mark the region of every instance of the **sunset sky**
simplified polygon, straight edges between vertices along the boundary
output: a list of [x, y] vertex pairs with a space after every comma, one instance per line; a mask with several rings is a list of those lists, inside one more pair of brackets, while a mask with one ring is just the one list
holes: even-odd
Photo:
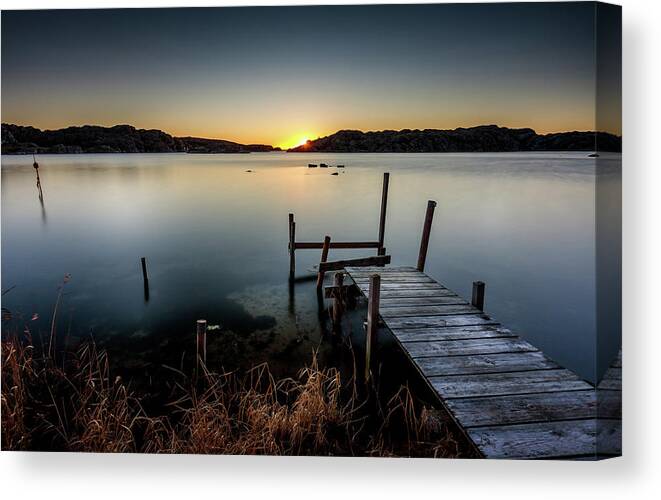
[[[126, 123], [142, 128], [157, 128], [172, 134], [222, 138], [244, 143], [265, 143], [287, 147], [343, 129], [377, 130], [411, 128], [449, 128], [487, 124], [534, 128], [538, 133], [595, 129], [595, 4], [583, 3], [312, 7], [2, 12], [2, 121], [48, 129], [87, 124], [110, 125]], [[600, 113], [601, 128], [619, 135], [619, 73], [603, 84], [608, 99]]]

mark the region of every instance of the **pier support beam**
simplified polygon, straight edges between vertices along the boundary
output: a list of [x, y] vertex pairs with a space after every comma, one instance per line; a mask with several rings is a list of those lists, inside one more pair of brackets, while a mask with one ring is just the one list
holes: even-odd
[[149, 282], [146, 265], [146, 259], [145, 257], [141, 257], [141, 264], [143, 279], [144, 298], [145, 302], [149, 302]]
[[207, 321], [203, 319], [198, 319], [196, 325], [196, 344], [197, 368], [199, 373], [202, 364], [206, 365], [206, 343], [207, 325]]
[[417, 268], [419, 272], [424, 272], [428, 246], [429, 242], [434, 211], [436, 205], [436, 201], [429, 200], [428, 202], [421, 241], [418, 259]]
[[322, 289], [325, 273], [322, 269], [321, 263], [327, 263], [330, 246], [331, 241], [331, 237], [327, 235], [324, 239], [321, 256], [320, 265], [318, 273], [317, 285], [317, 289], [320, 290]]
[[378, 238], [379, 246], [377, 253], [377, 255], [385, 255], [384, 241], [385, 233], [386, 214], [387, 208], [388, 191], [389, 187], [389, 173], [385, 172], [383, 176], [383, 182], [382, 195], [380, 217]]
[[344, 309], [344, 295], [345, 295], [343, 286], [344, 280], [344, 272], [336, 272], [334, 276], [334, 285], [336, 292], [333, 298], [333, 308], [332, 313], [333, 329], [336, 333], [341, 331], [341, 322]]
[[471, 304], [478, 309], [482, 311], [484, 310], [485, 287], [485, 283], [481, 281], [473, 281], [472, 297]]
[[295, 227], [294, 214], [289, 212], [289, 250], [290, 262], [289, 277], [290, 281], [293, 281], [295, 276]]
[[381, 283], [381, 278], [379, 274], [370, 275], [369, 287], [366, 338], [366, 349], [365, 372], [365, 381], [368, 382], [371, 377], [371, 363], [372, 353], [375, 348], [375, 346], [379, 324], [380, 281]]

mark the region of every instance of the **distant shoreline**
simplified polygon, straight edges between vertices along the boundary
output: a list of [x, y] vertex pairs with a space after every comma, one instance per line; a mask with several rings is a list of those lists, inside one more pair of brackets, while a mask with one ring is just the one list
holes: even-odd
[[[216, 155], [229, 155], [233, 156], [237, 155], [270, 154], [291, 154], [296, 156], [304, 152], [299, 151], [279, 150], [236, 153], [229, 152], [207, 153], [173, 152], [81, 152], [74, 153], [60, 152], [20, 152], [2, 153], [2, 156], [16, 156], [49, 155], [111, 155], [115, 154], [170, 155], [191, 155], [195, 156]], [[432, 155], [443, 154], [491, 154], [524, 153], [530, 154], [539, 153], [573, 153], [577, 154], [592, 153], [594, 150], [536, 150], [532, 151], [465, 151], [427, 152], [422, 151], [396, 152], [358, 152], [335, 151], [312, 151], [303, 153], [312, 155], [345, 154], [357, 155], [362, 154], [381, 154], [385, 155], [396, 154]], [[621, 154], [621, 151], [599, 151], [597, 157], [601, 154]]]
[[[531, 128], [515, 129], [493, 125], [439, 131], [435, 129], [365, 132], [354, 130], [342, 130], [329, 136], [322, 137], [285, 151], [295, 153], [491, 153], [524, 152], [621, 152], [621, 137], [603, 132], [583, 132], [575, 131], [539, 135]], [[175, 137], [160, 130], [137, 129], [129, 125], [119, 125], [112, 127], [86, 126], [44, 131], [33, 127], [8, 124], [2, 124], [2, 155], [55, 154], [144, 153], [235, 154], [244, 154], [258, 152], [281, 152], [281, 148], [263, 144], [241, 144], [227, 140], [190, 137]]]
[[579, 151], [590, 152], [602, 151], [621, 152], [621, 137], [603, 132], [583, 132], [575, 131], [539, 135], [531, 128], [514, 129], [492, 125], [475, 127], [440, 130], [435, 129], [365, 132], [354, 130], [343, 130], [329, 136], [310, 141], [288, 151], [306, 153], [317, 152], [352, 153], [356, 152], [373, 153], [462, 153], [489, 152]]

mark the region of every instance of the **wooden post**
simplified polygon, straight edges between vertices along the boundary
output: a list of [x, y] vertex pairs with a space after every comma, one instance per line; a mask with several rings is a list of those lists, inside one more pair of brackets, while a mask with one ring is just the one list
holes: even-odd
[[343, 289], [344, 273], [342, 272], [336, 272], [334, 276], [334, 285], [336, 288], [333, 300], [333, 310], [332, 314], [333, 326], [334, 331], [339, 332], [341, 328], [341, 321], [344, 305]]
[[[331, 237], [327, 235], [324, 239], [321, 258], [320, 263], [327, 262], [330, 247]], [[321, 266], [318, 273], [317, 284], [317, 289], [322, 289], [325, 273], [325, 272], [321, 270]]]
[[434, 211], [436, 205], [436, 201], [429, 200], [428, 202], [424, 224], [419, 253], [417, 267], [418, 271], [423, 272], [424, 270], [429, 242]]
[[149, 281], [146, 266], [146, 259], [145, 257], [141, 257], [141, 263], [143, 278], [143, 289], [145, 303], [149, 301]]
[[380, 284], [380, 275], [376, 274], [370, 276], [370, 280], [368, 300], [367, 328], [366, 331], [366, 351], [365, 378], [366, 382], [370, 380], [371, 372], [371, 362], [372, 352], [375, 346], [379, 321]]
[[472, 299], [471, 304], [478, 309], [482, 311], [484, 310], [485, 287], [485, 283], [481, 281], [474, 281], [473, 284], [472, 295]]
[[[386, 254], [386, 248], [384, 247], [380, 247], [377, 252], [378, 256], [385, 256]], [[383, 267], [386, 265], [384, 264], [377, 264], [378, 267]]]
[[34, 153], [33, 154], [33, 166], [35, 170], [36, 174], [37, 186], [39, 195], [39, 199], [43, 206], [43, 193], [40, 180], [39, 169], [39, 165], [36, 161], [36, 159]]
[[295, 275], [295, 227], [294, 214], [290, 212], [289, 217], [289, 248], [290, 264], [289, 279], [293, 282]]
[[145, 283], [148, 282], [148, 278], [146, 266], [146, 259], [145, 257], [141, 257], [141, 265], [142, 269], [143, 279]]
[[382, 194], [381, 207], [379, 227], [379, 234], [378, 236], [379, 248], [377, 252], [378, 255], [385, 255], [385, 249], [383, 249], [384, 241], [385, 229], [386, 217], [387, 203], [389, 184], [389, 173], [385, 172], [383, 176], [383, 183]]
[[199, 370], [201, 364], [206, 364], [206, 343], [207, 321], [203, 319], [198, 319], [196, 325], [197, 330], [196, 333], [196, 340], [197, 362], [197, 366]]

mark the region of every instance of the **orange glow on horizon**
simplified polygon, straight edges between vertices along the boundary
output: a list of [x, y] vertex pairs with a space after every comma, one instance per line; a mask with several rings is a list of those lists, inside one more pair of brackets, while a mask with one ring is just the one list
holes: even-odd
[[297, 134], [289, 139], [277, 145], [284, 150], [293, 148], [304, 145], [309, 141], [313, 134]]

